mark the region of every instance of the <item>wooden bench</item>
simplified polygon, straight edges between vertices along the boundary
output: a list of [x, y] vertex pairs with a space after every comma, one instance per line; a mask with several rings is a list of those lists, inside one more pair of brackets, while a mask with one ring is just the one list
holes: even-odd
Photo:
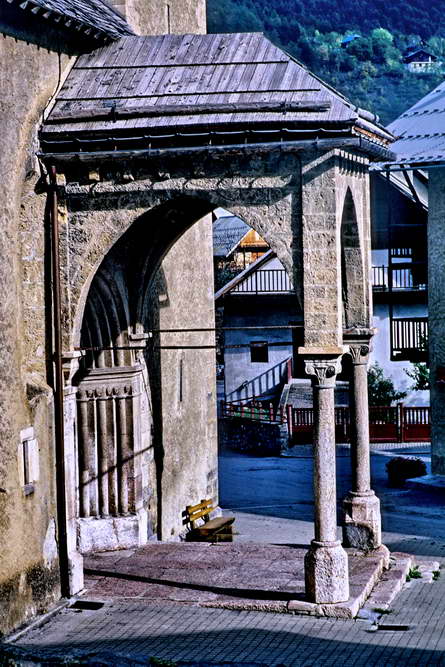
[[[232, 525], [236, 517], [218, 517], [211, 520], [209, 515], [214, 509], [211, 499], [203, 499], [199, 504], [186, 506], [186, 510], [182, 513], [183, 519], [183, 525], [189, 525], [190, 529], [186, 536], [186, 541], [217, 542], [233, 542], [233, 530]], [[196, 525], [196, 522], [202, 518], [205, 522], [201, 525]]]

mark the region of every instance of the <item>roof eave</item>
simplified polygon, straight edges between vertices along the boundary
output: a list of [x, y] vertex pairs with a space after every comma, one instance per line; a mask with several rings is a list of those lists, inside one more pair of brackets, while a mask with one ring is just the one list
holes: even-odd
[[413, 159], [393, 160], [395, 161], [382, 162], [374, 164], [371, 169], [374, 171], [403, 171], [417, 169], [422, 169], [445, 168], [445, 158], [437, 159], [419, 159], [411, 158]]
[[86, 36], [93, 41], [95, 40], [99, 43], [109, 41], [115, 41], [126, 35], [130, 36], [135, 34], [129, 27], [120, 29], [104, 29], [91, 23], [83, 21], [78, 18], [75, 19], [66, 15], [62, 12], [58, 12], [53, 9], [47, 9], [36, 3], [31, 0], [25, 0], [22, 2], [19, 0], [9, 0], [7, 1], [15, 5], [27, 13], [38, 16], [56, 24], [62, 24], [64, 28], [76, 34], [80, 33]]

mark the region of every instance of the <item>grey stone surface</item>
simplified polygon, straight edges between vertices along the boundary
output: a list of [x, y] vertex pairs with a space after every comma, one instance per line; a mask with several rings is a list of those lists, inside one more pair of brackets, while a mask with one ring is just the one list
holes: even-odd
[[[76, 612], [67, 608], [43, 627], [34, 629], [6, 648], [10, 656], [15, 651], [21, 660], [32, 655], [37, 664], [59, 656], [96, 661], [102, 658], [102, 664], [137, 664], [149, 656], [174, 661], [180, 665], [261, 664], [270, 666], [301, 667], [311, 665], [353, 665], [357, 667], [407, 667], [411, 665], [443, 665], [445, 642], [443, 631], [443, 618], [445, 603], [444, 579], [427, 585], [420, 580], [403, 589], [396, 599], [390, 616], [371, 609], [363, 621], [284, 614], [160, 604], [141, 599], [107, 601], [100, 610]], [[379, 624], [408, 624], [409, 630], [402, 632], [377, 630]]]
[[205, 0], [169, 0], [169, 2], [149, 2], [142, 0], [111, 0], [111, 4], [123, 15], [136, 33], [142, 35], [201, 33], [206, 33], [206, 5]]
[[[0, 399], [2, 407], [0, 414], [0, 539], [2, 546], [0, 573], [0, 634], [8, 631], [54, 602], [60, 595], [57, 560], [48, 567], [49, 536], [56, 517], [53, 414], [52, 391], [47, 382], [51, 374], [51, 330], [49, 294], [49, 267], [45, 184], [37, 157], [37, 132], [43, 112], [71, 65], [78, 50], [92, 47], [87, 39], [80, 39], [76, 30], [75, 45], [68, 31], [59, 32], [61, 27], [9, 4], [1, 16], [2, 36], [0, 47], [0, 85], [2, 92], [2, 154], [0, 158], [0, 217], [2, 232], [0, 243], [0, 284], [2, 295], [0, 306]], [[25, 494], [19, 470], [20, 432], [33, 426], [38, 448], [39, 481], [34, 484], [34, 493]], [[205, 16], [203, 2], [172, 2], [171, 28], [178, 32], [182, 20], [187, 20], [186, 28], [192, 33], [196, 19], [202, 32]], [[76, 537], [72, 498], [68, 500], [69, 512], [69, 545], [72, 590], [78, 590], [82, 582], [81, 555], [75, 551]], [[74, 488], [76, 458], [70, 442], [72, 431], [67, 434], [67, 465], [70, 488]], [[150, 2], [148, 6], [153, 29], [159, 7]], [[158, 32], [164, 29], [166, 13], [158, 16]], [[62, 226], [66, 223], [63, 201], [59, 210]], [[73, 228], [73, 237], [82, 237], [82, 228]], [[205, 485], [214, 490], [215, 482], [205, 479]]]
[[314, 398], [314, 483], [315, 521], [315, 537], [305, 558], [305, 571], [306, 593], [310, 601], [321, 603], [334, 603], [347, 601], [349, 597], [349, 581], [347, 556], [336, 537], [337, 532], [335, 503], [336, 493], [336, 456], [334, 406], [334, 395], [335, 379], [340, 369], [340, 357], [314, 356], [306, 359], [306, 371], [312, 378]]
[[313, 540], [305, 558], [305, 580], [307, 595], [310, 600], [320, 604], [346, 602], [349, 598], [349, 585], [348, 562], [347, 554], [339, 542], [330, 544], [323, 542], [317, 542]]
[[350, 547], [354, 547], [368, 551], [378, 548], [381, 544], [381, 526], [380, 503], [379, 499], [373, 492], [369, 492], [367, 495], [350, 493], [345, 499], [343, 503], [344, 516], [343, 537], [345, 546]]
[[430, 377], [431, 422], [432, 464], [432, 473], [438, 475], [445, 475], [445, 326], [445, 278], [442, 268], [445, 255], [445, 244], [443, 232], [443, 223], [445, 216], [445, 168], [429, 170], [428, 256], [428, 305], [429, 321], [428, 338]]

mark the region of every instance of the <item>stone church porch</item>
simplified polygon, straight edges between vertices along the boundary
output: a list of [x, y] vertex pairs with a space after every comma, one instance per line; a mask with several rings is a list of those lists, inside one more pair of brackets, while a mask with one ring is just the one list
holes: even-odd
[[264, 611], [344, 618], [355, 618], [364, 604], [371, 612], [375, 608], [387, 608], [401, 588], [414, 561], [412, 557], [405, 554], [392, 554], [390, 560], [384, 547], [367, 554], [353, 549], [347, 549], [350, 597], [346, 602], [331, 604], [318, 604], [308, 601], [304, 588], [304, 557], [308, 547], [304, 545], [234, 544], [188, 543], [151, 543], [137, 549], [92, 554], [85, 557], [85, 591], [79, 600], [102, 601], [136, 598], [152, 603], [177, 604], [238, 610]]

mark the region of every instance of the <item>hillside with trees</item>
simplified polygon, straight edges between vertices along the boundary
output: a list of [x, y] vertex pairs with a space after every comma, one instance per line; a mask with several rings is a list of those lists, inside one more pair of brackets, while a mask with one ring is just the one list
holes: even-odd
[[[433, 73], [413, 73], [407, 70], [402, 61], [403, 55], [407, 48], [421, 44], [437, 57], [439, 63], [445, 63], [445, 3], [420, 0], [393, 0], [392, 4], [379, 0], [282, 0], [208, 0], [208, 14], [209, 32], [235, 32], [260, 31], [322, 78], [348, 97], [354, 103], [377, 113], [384, 124], [388, 124], [444, 79], [445, 65], [439, 65]], [[342, 40], [353, 35], [353, 39], [345, 45]]]

